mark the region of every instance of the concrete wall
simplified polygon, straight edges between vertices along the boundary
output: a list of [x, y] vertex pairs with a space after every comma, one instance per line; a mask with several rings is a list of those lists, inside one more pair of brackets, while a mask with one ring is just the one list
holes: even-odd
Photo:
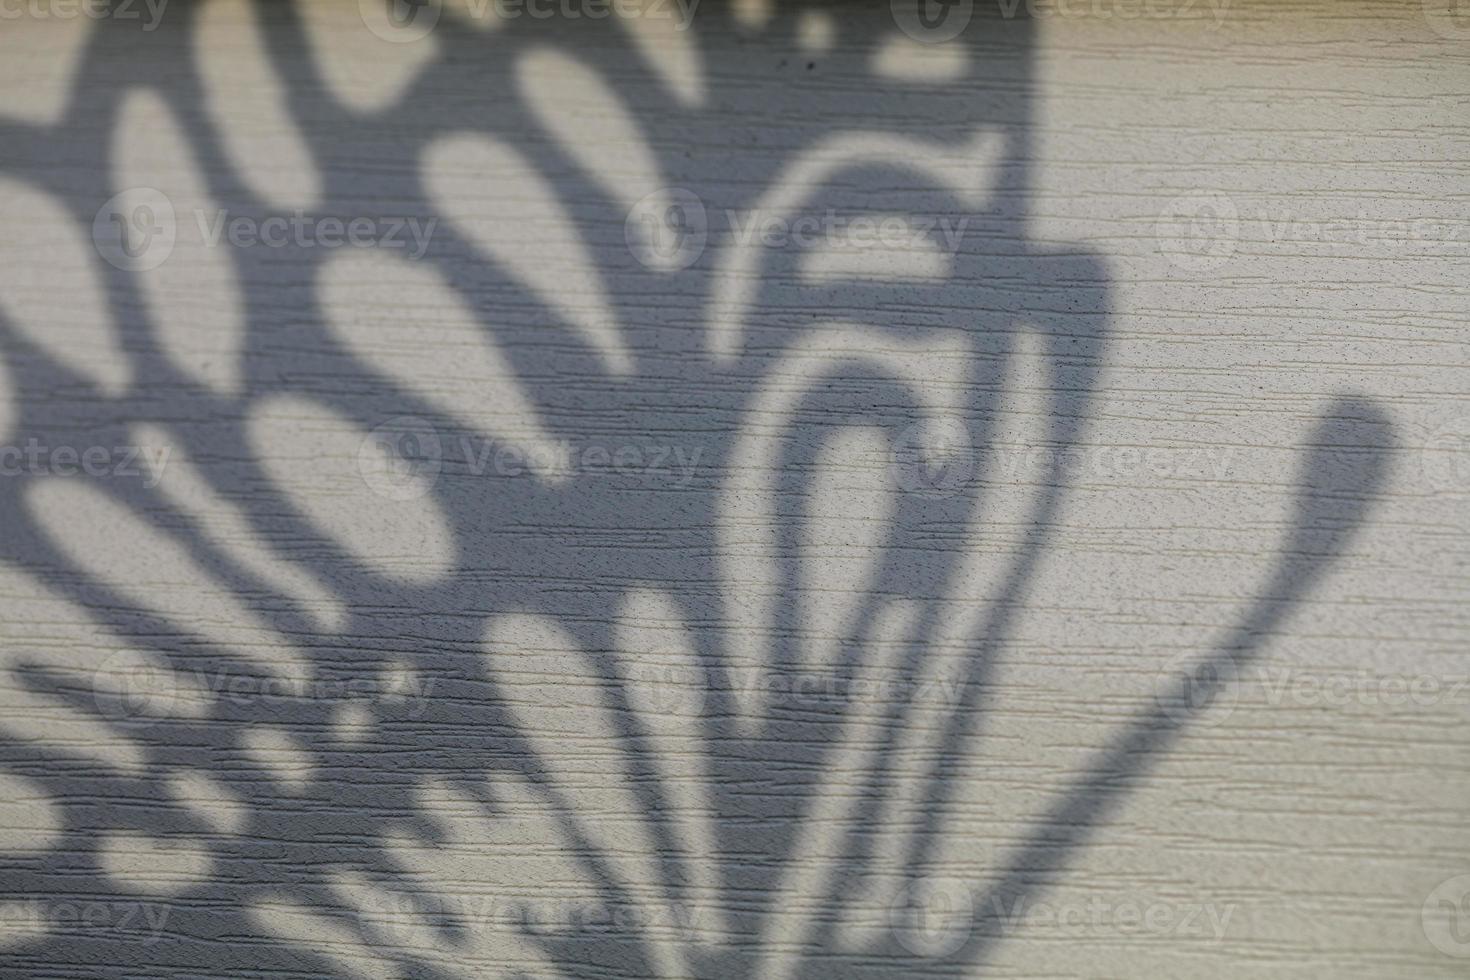
[[1470, 253], [1470, 19], [1445, 4], [1171, 0], [904, 6], [717, 4], [511, 6], [217, 1], [107, 7], [32, 0], [0, 11], [0, 621], [0, 974], [21, 977], [1455, 977], [1470, 963], [1469, 379], [1464, 278]]

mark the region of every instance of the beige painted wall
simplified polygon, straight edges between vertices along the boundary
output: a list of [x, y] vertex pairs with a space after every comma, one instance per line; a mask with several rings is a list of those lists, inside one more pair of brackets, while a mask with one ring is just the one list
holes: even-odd
[[[812, 967], [878, 977], [884, 941], [908, 955], [974, 938], [963, 915], [909, 936], [898, 894], [914, 876], [999, 930], [977, 964], [932, 959], [935, 971], [1014, 977], [1456, 977], [1470, 964], [1470, 573], [1470, 383], [1465, 276], [1470, 263], [1470, 21], [1418, 3], [1061, 4], [932, 45], [904, 36], [888, 9], [704, 8], [685, 32], [651, 18], [588, 25], [494, 23], [460, 2], [420, 39], [343, 3], [263, 7], [213, 0], [159, 12], [157, 30], [36, 11], [0, 22], [0, 315], [6, 444], [109, 448], [105, 473], [69, 478], [53, 454], [2, 479], [7, 548], [0, 597], [6, 664], [0, 870], [15, 889], [0, 908], [0, 964], [21, 976], [200, 975], [201, 968], [385, 976], [428, 963], [452, 976], [557, 970], [505, 920], [522, 901], [564, 910], [599, 900], [556, 814], [570, 812], [653, 923], [642, 942], [659, 976], [807, 976], [792, 951], [833, 910], [826, 876], [858, 838], [875, 837], [889, 877], [851, 889], [845, 946], [815, 949]], [[987, 675], [975, 735], [941, 761], [952, 797], [923, 867], [903, 864], [903, 832], [926, 815], [911, 781], [932, 766], [947, 703], [919, 701], [905, 728], [878, 727], [887, 696], [858, 704], [800, 813], [766, 817], [771, 836], [790, 840], [775, 916], [731, 885], [756, 859], [730, 843], [782, 768], [756, 747], [782, 733], [752, 701], [709, 695], [694, 663], [716, 649], [738, 678], [757, 676], [783, 634], [827, 676], [866, 606], [875, 659], [918, 637], [960, 671], [1017, 555], [1035, 560]], [[905, 472], [893, 439], [914, 438], [886, 389], [871, 389], [872, 420], [812, 449], [791, 433], [839, 414], [829, 403], [797, 404], [849, 361], [866, 363], [942, 424], [991, 391], [983, 513], [954, 510], [967, 488], [920, 486], [918, 517], [897, 512]], [[1304, 448], [1347, 398], [1370, 419], [1331, 451], [1336, 468], [1382, 467], [1363, 526], [1282, 619], [1233, 637], [1291, 539]], [[851, 165], [876, 207], [976, 222], [955, 255], [932, 239], [855, 252], [828, 238], [791, 263], [738, 247], [728, 209], [786, 214]], [[425, 246], [314, 252], [208, 241], [220, 208], [253, 221], [302, 214], [439, 220]], [[563, 436], [603, 448], [670, 449], [668, 461], [609, 478], [592, 464], [481, 473], [485, 448], [553, 449]], [[681, 203], [666, 189], [696, 187], [710, 237], [703, 253], [650, 251], [625, 220]], [[1093, 826], [1035, 891], [1006, 891], [1039, 869], [1059, 806], [1111, 763], [1124, 790], [1059, 818]], [[1256, 645], [1207, 709], [1169, 712], [1178, 671], [1229, 640]], [[885, 532], [916, 520], [915, 567], [958, 562], [938, 586], [902, 578], [911, 606], [873, 576]], [[1081, 439], [1061, 453], [1048, 429], [1069, 358], [1097, 370]], [[890, 806], [864, 818], [847, 809], [880, 744], [900, 747]], [[507, 706], [560, 797], [498, 771]], [[165, 253], [122, 254], [110, 216], [159, 218], [157, 193], [173, 211]], [[402, 435], [404, 415], [441, 448], [430, 469], [384, 465], [375, 440]], [[1158, 711], [1182, 723], [1164, 747], [1119, 764], [1106, 750]], [[476, 919], [455, 939], [402, 903], [405, 879]], [[772, 480], [815, 467], [809, 510], [778, 518]], [[664, 811], [690, 891], [666, 897], [670, 848], [651, 813]], [[776, 568], [779, 527], [798, 528], [796, 588]], [[624, 778], [624, 765], [652, 767], [660, 807]], [[692, 936], [662, 918], [667, 902], [700, 910]], [[914, 672], [891, 661], [868, 670], [907, 693]], [[876, 309], [849, 284], [898, 283]], [[66, 921], [68, 901], [106, 918], [96, 928]], [[983, 338], [971, 331], [995, 309], [1012, 318]], [[934, 602], [939, 624], [919, 633], [918, 602]], [[262, 691], [256, 669], [284, 679], [285, 697]], [[135, 477], [112, 447], [141, 448]], [[870, 397], [850, 378], [826, 393]], [[790, 598], [793, 620], [763, 618]]]

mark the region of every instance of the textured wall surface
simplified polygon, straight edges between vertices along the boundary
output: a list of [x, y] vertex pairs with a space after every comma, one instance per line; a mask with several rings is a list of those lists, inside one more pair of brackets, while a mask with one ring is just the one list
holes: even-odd
[[0, 3], [0, 674], [0, 975], [20, 977], [1273, 977], [1463, 977], [1470, 966], [1470, 302], [1470, 14], [1444, 2], [1279, 4], [1218, 0], [1075, 0], [891, 5], [646, 2], [431, 2]]

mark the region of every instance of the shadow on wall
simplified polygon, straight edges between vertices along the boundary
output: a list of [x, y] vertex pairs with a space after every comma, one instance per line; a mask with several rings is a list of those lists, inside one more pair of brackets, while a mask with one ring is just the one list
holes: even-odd
[[[941, 855], [955, 794], [982, 754], [988, 675], [1002, 659], [1063, 494], [1062, 450], [1079, 444], [1106, 351], [1107, 271], [1099, 257], [1026, 239], [1033, 27], [962, 3], [879, 10], [839, 4], [621, 5], [605, 20], [534, 5], [209, 2], [93, 22], [57, 120], [0, 123], [0, 196], [13, 223], [0, 281], [0, 339], [10, 390], [6, 445], [42, 448], [1, 488], [8, 633], [0, 759], [10, 796], [0, 877], [9, 927], [7, 975], [279, 976], [896, 977], [970, 974], [1001, 934], [996, 910], [1041, 889], [1333, 562], [1383, 481], [1389, 426], [1375, 407], [1346, 398], [1328, 408], [1304, 452], [1295, 522], [1236, 627], [1098, 753], [989, 885], [954, 879]], [[1003, 480], [990, 448], [1019, 414], [1054, 462], [1030, 484]], [[977, 542], [997, 514], [1030, 531], [1013, 554], [994, 555]], [[59, 447], [104, 447], [91, 462], [59, 456]]]

